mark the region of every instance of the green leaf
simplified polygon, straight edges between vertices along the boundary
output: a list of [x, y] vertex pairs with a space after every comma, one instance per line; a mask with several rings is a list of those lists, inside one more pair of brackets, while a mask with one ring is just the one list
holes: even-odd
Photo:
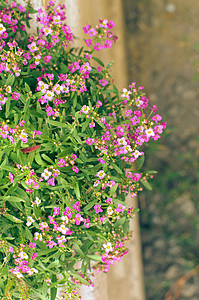
[[8, 214], [4, 214], [5, 217], [11, 221], [15, 223], [23, 223], [23, 221], [19, 219], [12, 215]]
[[93, 207], [96, 203], [96, 199], [95, 199], [89, 203], [85, 206], [83, 210], [84, 210], [84, 212], [88, 211], [89, 209]]
[[151, 185], [148, 181], [144, 181], [142, 178], [140, 181], [143, 185], [144, 187], [151, 191], [152, 190], [152, 186]]
[[10, 100], [9, 98], [6, 102], [6, 112], [5, 115], [7, 119], [10, 114]]
[[15, 202], [23, 202], [25, 201], [21, 199], [21, 198], [13, 196], [7, 196], [3, 198], [6, 200], [4, 201]]
[[15, 80], [15, 76], [13, 75], [11, 75], [9, 74], [7, 79], [6, 80], [5, 84], [8, 85], [12, 86]]
[[143, 155], [139, 157], [138, 157], [136, 161], [138, 166], [138, 171], [143, 165], [145, 160], [145, 156]]
[[[49, 299], [54, 300], [56, 299], [57, 292], [57, 288], [56, 287], [52, 287], [50, 290], [50, 296], [51, 298]], [[52, 283], [56, 283], [57, 281], [56, 275], [52, 275]]]
[[93, 59], [97, 62], [103, 67], [104, 67], [104, 63], [98, 58], [96, 57], [92, 57], [92, 59]]
[[95, 261], [97, 261], [101, 262], [101, 258], [103, 257], [96, 255], [87, 255], [87, 257]]
[[41, 158], [40, 154], [37, 152], [35, 156], [35, 161], [36, 161], [38, 165], [45, 166], [46, 166], [46, 164]]
[[74, 188], [77, 198], [80, 199], [80, 191], [79, 186], [77, 181], [75, 184], [75, 187]]
[[77, 252], [80, 256], [82, 258], [86, 257], [85, 256], [85, 255], [77, 243], [74, 243], [74, 247]]
[[114, 196], [112, 195], [116, 192], [118, 185], [118, 183], [116, 183], [110, 190], [110, 196]]
[[48, 124], [53, 125], [57, 127], [66, 128], [70, 129], [72, 127], [68, 125], [67, 124], [56, 121], [51, 120], [47, 119], [47, 121], [46, 119], [47, 123], [50, 123]]
[[114, 62], [115, 61], [111, 61], [107, 64], [106, 69], [109, 69], [112, 65]]
[[119, 174], [123, 175], [123, 172], [122, 171], [115, 163], [111, 162], [110, 164]]
[[50, 159], [47, 155], [43, 154], [42, 153], [42, 158], [49, 162], [50, 164], [54, 165], [54, 163], [51, 158]]

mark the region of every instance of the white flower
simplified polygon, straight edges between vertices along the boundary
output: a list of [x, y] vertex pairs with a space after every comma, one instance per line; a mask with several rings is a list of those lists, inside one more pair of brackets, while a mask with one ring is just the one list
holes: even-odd
[[63, 224], [58, 228], [59, 232], [61, 232], [62, 234], [66, 234], [66, 233], [69, 229]]
[[40, 206], [38, 205], [42, 202], [41, 201], [37, 196], [34, 202], [36, 205], [36, 206]]
[[98, 179], [103, 179], [105, 177], [106, 173], [102, 170], [101, 170], [97, 172], [96, 176], [100, 178]]
[[54, 92], [49, 90], [48, 89], [44, 97], [46, 98], [44, 99], [48, 99], [50, 102], [52, 100], [54, 96]]
[[147, 136], [147, 138], [148, 138], [155, 135], [155, 134], [152, 128], [148, 128], [150, 129], [145, 130], [145, 132]]
[[113, 210], [111, 206], [110, 205], [107, 209], [107, 211], [108, 215], [112, 215], [113, 214]]
[[35, 232], [34, 237], [35, 235], [34, 240], [36, 241], [37, 240], [42, 241], [43, 237], [42, 239], [42, 234], [37, 232]]
[[27, 219], [26, 225], [28, 226], [32, 225], [33, 221], [34, 222], [36, 221], [30, 216], [28, 216]]
[[7, 29], [3, 26], [4, 25], [0, 23], [0, 35], [3, 34], [6, 30]]
[[122, 138], [118, 138], [117, 140], [119, 147], [121, 145], [126, 146], [127, 144], [126, 140], [123, 136]]
[[85, 114], [89, 114], [88, 113], [90, 109], [89, 106], [84, 105], [81, 109], [81, 112]]
[[67, 216], [62, 216], [61, 219], [63, 221], [67, 224], [69, 220]]
[[42, 177], [46, 180], [50, 179], [49, 178], [52, 174], [53, 173], [47, 170], [49, 169], [45, 169], [43, 173], [41, 174], [41, 178]]
[[28, 258], [28, 256], [25, 252], [21, 251], [18, 256], [20, 257], [18, 258], [25, 259], [27, 260]]
[[107, 242], [106, 244], [103, 244], [104, 249], [105, 247], [105, 252], [108, 253], [113, 251], [113, 250], [111, 242]]
[[34, 273], [38, 273], [38, 270], [35, 268], [30, 268], [28, 272], [29, 275], [32, 275]]

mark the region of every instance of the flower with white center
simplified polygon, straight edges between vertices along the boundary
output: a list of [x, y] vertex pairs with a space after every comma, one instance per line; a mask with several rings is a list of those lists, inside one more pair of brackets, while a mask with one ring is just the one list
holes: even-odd
[[0, 35], [3, 34], [6, 30], [7, 29], [3, 26], [4, 25], [0, 23]]
[[145, 132], [147, 136], [147, 138], [148, 138], [155, 135], [155, 134], [152, 128], [148, 128], [150, 129], [145, 130]]
[[22, 278], [24, 276], [19, 272], [21, 271], [15, 270], [12, 272], [17, 278]]
[[49, 101], [53, 101], [52, 100], [54, 96], [54, 92], [49, 90], [48, 90], [44, 96], [46, 100], [47, 98]]
[[42, 29], [45, 36], [48, 36], [50, 34], [51, 35], [53, 31], [52, 30], [51, 28], [47, 27], [43, 27]]
[[36, 205], [36, 206], [40, 206], [38, 205], [42, 202], [41, 201], [37, 196], [34, 202]]
[[67, 241], [66, 237], [63, 235], [60, 237], [55, 238], [58, 240], [58, 244], [61, 244]]
[[41, 174], [41, 178], [42, 177], [46, 180], [50, 179], [48, 178], [52, 175], [52, 171], [51, 173], [48, 169], [45, 169], [43, 173]]
[[60, 21], [61, 18], [58, 14], [57, 16], [53, 16], [53, 23], [54, 25], [59, 24], [61, 24], [61, 19]]
[[131, 93], [131, 91], [129, 91], [125, 88], [123, 88], [123, 95], [122, 93], [121, 97], [125, 97], [129, 98], [129, 96]]
[[108, 253], [113, 251], [113, 250], [111, 242], [107, 242], [106, 244], [103, 244], [104, 249], [105, 247], [105, 252]]
[[35, 268], [30, 268], [28, 272], [28, 273], [30, 276], [34, 273], [38, 273], [38, 270]]
[[107, 212], [109, 216], [113, 214], [113, 210], [111, 206], [110, 205], [107, 209]]
[[38, 225], [40, 225], [40, 228], [41, 230], [46, 229], [49, 227], [47, 222], [42, 222]]
[[118, 138], [117, 141], [119, 146], [122, 145], [124, 146], [127, 145], [127, 142], [125, 138], [123, 136], [122, 138]]
[[10, 85], [6, 86], [6, 89], [5, 89], [7, 93], [12, 93], [12, 89]]
[[81, 112], [85, 114], [89, 114], [88, 113], [90, 109], [89, 106], [84, 105], [81, 109]]
[[98, 179], [103, 179], [106, 175], [106, 173], [102, 170], [101, 170], [97, 172], [96, 176], [100, 178]]
[[41, 233], [37, 232], [35, 232], [34, 235], [34, 240], [36, 241], [37, 240], [42, 241], [43, 238]]
[[46, 93], [46, 92], [49, 87], [49, 85], [44, 83], [43, 81], [39, 81], [38, 84], [38, 91], [39, 89], [42, 93]]
[[28, 134], [23, 131], [25, 130], [22, 130], [19, 136], [19, 139], [23, 140], [22, 141], [22, 142], [27, 143], [28, 141]]
[[61, 219], [63, 222], [67, 224], [69, 220], [67, 216], [62, 216]]
[[63, 88], [61, 85], [57, 84], [53, 87], [53, 91], [58, 95], [62, 92]]
[[66, 234], [66, 233], [69, 229], [63, 224], [58, 228], [59, 232], [61, 232], [62, 234]]
[[32, 53], [38, 50], [38, 47], [37, 47], [35, 42], [30, 43], [32, 44], [27, 45], [27, 46], [30, 50]]
[[18, 256], [20, 257], [18, 258], [25, 259], [27, 260], [28, 258], [28, 256], [25, 252], [21, 251]]
[[130, 145], [126, 145], [125, 147], [124, 145], [124, 153], [126, 154], [128, 152], [132, 152], [132, 149]]
[[136, 149], [133, 153], [134, 157], [137, 158], [143, 154], [137, 150]]
[[65, 93], [69, 93], [69, 87], [67, 87], [63, 84], [61, 85], [62, 87], [62, 91], [60, 92]]
[[34, 221], [35, 223], [35, 220], [30, 216], [28, 216], [27, 219], [26, 225], [29, 226], [31, 226]]

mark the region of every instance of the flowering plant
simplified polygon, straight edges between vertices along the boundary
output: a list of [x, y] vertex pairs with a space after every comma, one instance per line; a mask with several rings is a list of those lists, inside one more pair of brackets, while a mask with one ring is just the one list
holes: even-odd
[[[166, 124], [161, 122], [162, 117], [158, 114], [155, 106], [149, 109], [148, 100], [142, 87], [137, 88], [134, 82], [120, 93], [114, 84], [109, 73], [110, 64], [106, 66], [93, 54], [103, 48], [110, 48], [117, 38], [113, 33], [114, 21], [100, 20], [96, 27], [86, 26], [82, 29], [89, 38], [85, 39], [86, 47], [79, 50], [69, 47], [73, 41], [73, 35], [65, 20], [64, 6], [58, 5], [51, 1], [44, 10], [39, 9], [37, 13], [38, 30], [37, 35], [29, 36], [27, 32], [31, 14], [35, 12], [28, 1], [25, 7], [14, 2], [10, 5], [0, 0], [0, 159], [0, 245], [1, 270], [0, 275], [0, 295], [2, 299], [55, 299], [58, 287], [62, 287], [64, 299], [75, 299], [79, 297], [75, 289], [78, 284], [92, 284], [88, 276], [90, 269], [107, 272], [114, 261], [120, 261], [122, 256], [128, 252], [123, 242], [129, 238], [129, 222], [137, 210], [125, 204], [125, 194], [130, 193], [134, 198], [143, 186], [150, 188], [148, 181], [154, 172], [140, 172], [144, 159], [144, 153], [139, 148], [148, 141], [159, 139]], [[134, 161], [137, 169], [131, 170], [131, 165]]]

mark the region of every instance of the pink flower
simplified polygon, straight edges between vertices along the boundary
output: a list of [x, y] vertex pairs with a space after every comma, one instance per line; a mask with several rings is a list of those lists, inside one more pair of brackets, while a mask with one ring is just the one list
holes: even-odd
[[77, 213], [79, 214], [76, 214], [74, 220], [76, 224], [76, 225], [80, 225], [80, 223], [84, 220], [81, 215], [82, 214]]
[[104, 201], [107, 203], [112, 204], [113, 203], [112, 198], [108, 198]]
[[120, 204], [119, 203], [116, 209], [117, 212], [122, 212], [123, 213], [126, 207], [124, 205]]
[[26, 46], [31, 50], [29, 51], [33, 53], [38, 50], [38, 47], [37, 47], [35, 42], [33, 42], [30, 44]]
[[31, 248], [35, 248], [36, 250], [36, 243], [31, 243], [30, 241], [29, 246]]
[[93, 48], [94, 50], [99, 51], [102, 49], [103, 49], [103, 47], [100, 43], [96, 43]]
[[47, 245], [49, 248], [50, 249], [51, 249], [58, 244], [53, 241], [49, 241], [48, 240]]
[[54, 207], [53, 210], [54, 210], [53, 215], [54, 216], [58, 216], [60, 211], [60, 208], [58, 207]]
[[94, 141], [94, 139], [90, 138], [89, 137], [86, 141], [86, 142], [88, 145], [92, 145]]
[[152, 119], [153, 121], [157, 123], [157, 122], [162, 120], [162, 117], [158, 114], [152, 117]]
[[11, 253], [12, 255], [14, 251], [14, 248], [10, 246], [9, 247], [7, 251]]
[[90, 39], [86, 39], [85, 42], [88, 47], [92, 45], [92, 40]]
[[77, 155], [73, 154], [71, 154], [71, 158], [74, 160], [77, 159]]
[[73, 207], [76, 211], [77, 209], [77, 212], [80, 212], [80, 202], [78, 200], [74, 205], [73, 203]]
[[9, 174], [9, 179], [12, 184], [14, 181], [14, 176], [10, 171]]
[[105, 86], [109, 84], [109, 82], [104, 79], [100, 79], [102, 80], [99, 80], [99, 84], [102, 84], [100, 85]]
[[31, 257], [32, 260], [36, 258], [38, 255], [37, 253], [33, 253]]
[[65, 160], [64, 159], [60, 159], [58, 165], [60, 167], [65, 167]]
[[111, 48], [112, 44], [112, 41], [108, 40], [105, 40], [104, 44], [104, 48]]
[[101, 205], [99, 204], [100, 205], [95, 205], [94, 208], [96, 214], [100, 213], [98, 212], [103, 212], [102, 208], [101, 210]]
[[55, 186], [55, 179], [54, 178], [50, 178], [47, 182], [48, 185]]
[[75, 166], [73, 166], [72, 169], [75, 173], [78, 173], [79, 171], [79, 169]]
[[53, 58], [49, 55], [44, 57], [44, 62], [46, 63], [51, 62], [49, 61]]
[[20, 93], [14, 92], [13, 91], [11, 98], [17, 101], [19, 99], [20, 95]]
[[101, 164], [105, 164], [106, 163], [104, 159], [103, 158], [99, 158], [98, 160]]

